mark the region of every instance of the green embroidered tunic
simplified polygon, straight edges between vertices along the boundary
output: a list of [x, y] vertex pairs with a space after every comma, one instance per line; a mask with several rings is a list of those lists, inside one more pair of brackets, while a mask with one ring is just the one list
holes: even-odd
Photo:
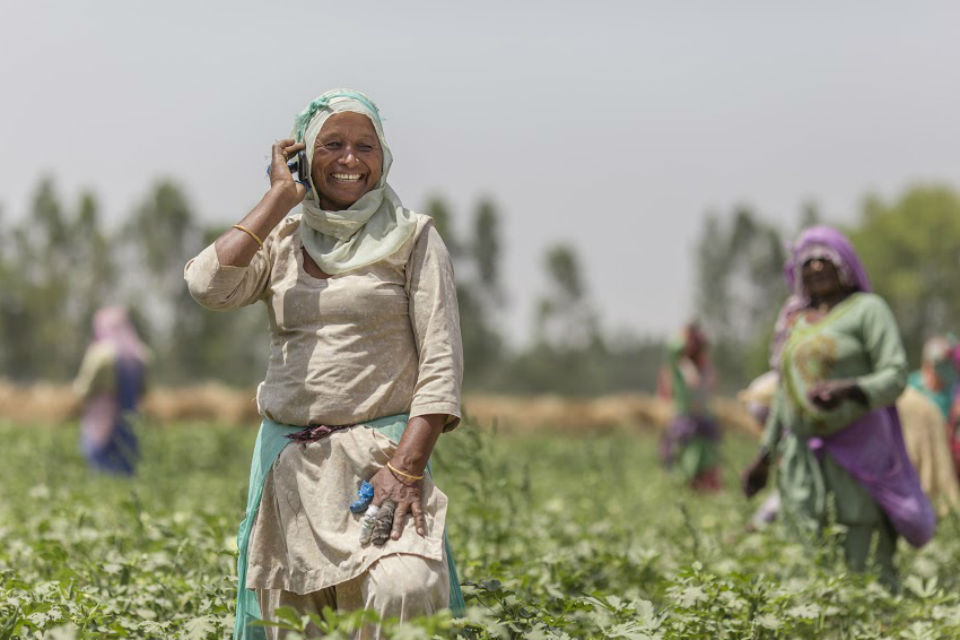
[[[825, 523], [829, 497], [833, 497], [837, 521], [852, 528], [865, 527], [861, 534], [848, 536], [847, 554], [865, 559], [873, 529], [890, 536], [891, 540], [881, 540], [881, 547], [891, 544], [893, 536], [881, 510], [862, 485], [825, 452], [820, 461], [809, 445], [811, 439], [839, 432], [870, 410], [893, 404], [906, 385], [907, 363], [893, 314], [882, 298], [873, 293], [854, 293], [821, 318], [815, 319], [806, 312], [800, 312], [791, 329], [781, 359], [781, 382], [766, 426], [763, 443], [782, 458], [778, 478], [785, 519], [789, 528], [802, 535], [816, 534]], [[807, 394], [816, 383], [835, 379], [854, 379], [868, 398], [869, 406], [865, 407], [854, 401], [845, 401], [833, 410], [822, 410], [809, 401]]]

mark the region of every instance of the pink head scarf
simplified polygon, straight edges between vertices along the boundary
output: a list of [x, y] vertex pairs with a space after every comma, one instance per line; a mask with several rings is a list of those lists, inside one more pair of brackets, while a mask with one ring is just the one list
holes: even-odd
[[139, 337], [131, 321], [125, 308], [118, 306], [103, 307], [95, 313], [93, 319], [93, 333], [95, 342], [109, 342], [116, 348], [118, 357], [125, 359], [135, 359], [142, 362], [146, 359], [148, 350]]

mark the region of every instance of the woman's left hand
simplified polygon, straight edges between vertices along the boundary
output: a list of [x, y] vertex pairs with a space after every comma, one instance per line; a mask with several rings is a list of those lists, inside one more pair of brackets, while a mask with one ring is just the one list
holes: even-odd
[[[387, 502], [389, 507], [380, 509], [376, 517], [373, 532], [373, 543], [380, 546], [386, 542], [385, 534], [388, 529], [393, 540], [399, 539], [405, 526], [407, 516], [412, 514], [419, 536], [426, 536], [426, 521], [421, 500], [422, 478], [432, 450], [449, 416], [442, 414], [417, 415], [410, 419], [389, 463], [395, 469], [391, 470], [386, 464], [369, 479], [374, 489], [372, 504], [379, 507]], [[389, 508], [392, 503], [395, 509]]]
[[863, 391], [854, 380], [828, 380], [815, 385], [808, 391], [808, 400], [820, 409], [829, 410], [835, 409], [843, 400], [851, 400], [866, 406], [869, 402]]
[[402, 482], [384, 465], [369, 481], [374, 489], [373, 504], [379, 506], [386, 500], [392, 500], [396, 505], [394, 513], [390, 538], [394, 540], [399, 539], [405, 526], [407, 514], [413, 515], [417, 533], [421, 536], [426, 536], [426, 522], [421, 501], [421, 480], [406, 483]]

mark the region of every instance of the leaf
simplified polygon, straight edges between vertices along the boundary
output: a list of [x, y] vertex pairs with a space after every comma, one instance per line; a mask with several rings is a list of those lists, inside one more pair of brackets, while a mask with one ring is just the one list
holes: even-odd
[[693, 607], [702, 602], [706, 601], [708, 597], [705, 591], [699, 586], [690, 586], [685, 588], [678, 593], [674, 595], [677, 603], [680, 607], [687, 608]]
[[183, 636], [184, 640], [206, 640], [217, 632], [216, 618], [212, 616], [204, 616], [197, 618], [193, 618], [186, 623], [183, 628], [184, 635]]
[[274, 612], [275, 617], [279, 620], [294, 626], [298, 629], [302, 628], [302, 622], [299, 612], [295, 609], [288, 606], [280, 606], [275, 609]]
[[61, 626], [55, 627], [44, 632], [43, 636], [43, 640], [76, 640], [78, 631], [77, 626], [71, 623]]
[[785, 615], [789, 617], [810, 620], [814, 620], [819, 618], [822, 612], [821, 606], [811, 603], [803, 603], [795, 606], [785, 611]]
[[480, 586], [481, 588], [489, 592], [498, 592], [502, 590], [502, 584], [499, 580], [494, 579], [490, 580], [481, 581]]
[[775, 631], [781, 628], [782, 624], [781, 620], [777, 616], [767, 613], [754, 617], [753, 623], [754, 625], [767, 630]]

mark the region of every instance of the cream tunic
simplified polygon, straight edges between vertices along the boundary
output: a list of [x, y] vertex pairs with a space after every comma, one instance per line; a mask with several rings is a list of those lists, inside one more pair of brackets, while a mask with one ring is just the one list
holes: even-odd
[[262, 299], [268, 307], [271, 339], [267, 373], [256, 394], [260, 414], [282, 424], [299, 425], [321, 424], [334, 425], [355, 424], [389, 415], [409, 412], [411, 416], [434, 414], [451, 415], [447, 430], [459, 421], [462, 354], [455, 284], [448, 252], [428, 216], [417, 214], [417, 231], [396, 253], [373, 265], [324, 279], [316, 279], [304, 271], [299, 233], [300, 215], [290, 216], [273, 230], [247, 267], [221, 266], [212, 244], [186, 265], [185, 276], [191, 295], [205, 307], [218, 310], [235, 309]]
[[436, 487], [428, 476], [421, 483], [423, 509], [426, 521], [426, 535], [421, 538], [409, 518], [399, 540], [389, 540], [381, 547], [359, 544], [361, 516], [351, 513], [348, 508], [362, 479], [369, 478], [392, 457], [395, 447], [387, 437], [370, 428], [358, 426], [305, 445], [291, 443], [283, 451], [266, 479], [260, 506], [251, 536], [248, 560], [247, 587], [253, 589], [279, 589], [299, 594], [306, 594], [344, 583], [360, 575], [380, 558], [398, 553], [411, 554], [437, 562], [443, 559], [443, 536], [448, 497]]
[[[276, 422], [293, 425], [352, 425], [393, 414], [447, 414], [447, 431], [459, 423], [462, 352], [455, 286], [450, 256], [429, 217], [418, 214], [416, 232], [396, 253], [373, 265], [324, 279], [316, 279], [304, 271], [298, 214], [287, 218], [272, 231], [247, 268], [221, 265], [212, 244], [186, 265], [185, 276], [192, 297], [208, 308], [226, 311], [263, 299], [268, 309], [271, 331], [268, 371], [256, 394], [260, 414]], [[355, 579], [383, 555], [406, 553], [440, 561], [447, 500], [428, 477], [423, 481], [423, 501], [428, 533], [422, 539], [409, 522], [400, 540], [389, 540], [383, 547], [359, 546], [359, 517], [347, 511], [360, 480], [370, 477], [389, 460], [396, 446], [389, 439], [369, 428], [357, 426], [305, 445], [291, 444], [284, 449], [267, 477], [250, 544], [247, 588], [278, 589], [304, 594]]]

